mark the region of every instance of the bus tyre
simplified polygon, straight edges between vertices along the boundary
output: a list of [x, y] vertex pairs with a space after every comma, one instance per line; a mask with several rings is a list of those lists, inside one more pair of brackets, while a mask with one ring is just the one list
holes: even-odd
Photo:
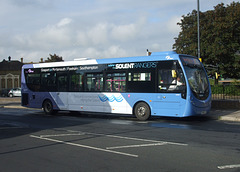
[[144, 121], [150, 118], [150, 110], [149, 106], [145, 103], [143, 102], [141, 102], [137, 104], [134, 109], [134, 114], [139, 120]]
[[52, 115], [54, 112], [52, 102], [49, 100], [45, 100], [43, 104], [43, 109], [45, 113], [45, 114], [50, 115]]

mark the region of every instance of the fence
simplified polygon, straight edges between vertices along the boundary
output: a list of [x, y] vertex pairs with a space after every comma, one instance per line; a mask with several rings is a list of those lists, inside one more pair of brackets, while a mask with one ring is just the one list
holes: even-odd
[[240, 100], [240, 85], [211, 85], [212, 96], [212, 100]]

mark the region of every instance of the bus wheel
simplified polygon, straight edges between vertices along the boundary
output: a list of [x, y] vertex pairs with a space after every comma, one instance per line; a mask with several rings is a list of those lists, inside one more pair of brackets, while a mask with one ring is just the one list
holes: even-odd
[[43, 109], [45, 113], [45, 114], [50, 115], [52, 115], [54, 112], [52, 102], [49, 100], [45, 100], [43, 104]]
[[143, 102], [141, 102], [137, 104], [134, 109], [134, 114], [139, 120], [144, 121], [148, 119], [149, 119], [150, 115], [150, 110], [149, 106], [145, 103]]

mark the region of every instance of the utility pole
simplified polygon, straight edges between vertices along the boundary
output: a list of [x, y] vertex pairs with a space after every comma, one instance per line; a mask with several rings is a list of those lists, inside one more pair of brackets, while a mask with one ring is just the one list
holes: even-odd
[[197, 20], [198, 34], [198, 57], [200, 60], [200, 27], [199, 24], [200, 26], [199, 19], [199, 0], [197, 0]]

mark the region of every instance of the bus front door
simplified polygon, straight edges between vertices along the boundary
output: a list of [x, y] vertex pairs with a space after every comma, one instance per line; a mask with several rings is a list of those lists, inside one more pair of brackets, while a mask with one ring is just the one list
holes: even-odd
[[170, 93], [164, 94], [164, 93], [162, 94], [158, 94], [156, 97], [155, 101], [153, 101], [153, 115], [166, 116], [173, 116], [177, 117], [181, 115], [181, 111], [184, 104], [184, 100], [182, 98], [180, 93]]
[[158, 93], [159, 93], [156, 98], [154, 105], [155, 112], [153, 114], [164, 116], [181, 116], [184, 105], [186, 101], [185, 97], [186, 93], [186, 83], [184, 75], [182, 70], [178, 62], [176, 61], [165, 61], [167, 62], [163, 62], [159, 63], [158, 78]]

